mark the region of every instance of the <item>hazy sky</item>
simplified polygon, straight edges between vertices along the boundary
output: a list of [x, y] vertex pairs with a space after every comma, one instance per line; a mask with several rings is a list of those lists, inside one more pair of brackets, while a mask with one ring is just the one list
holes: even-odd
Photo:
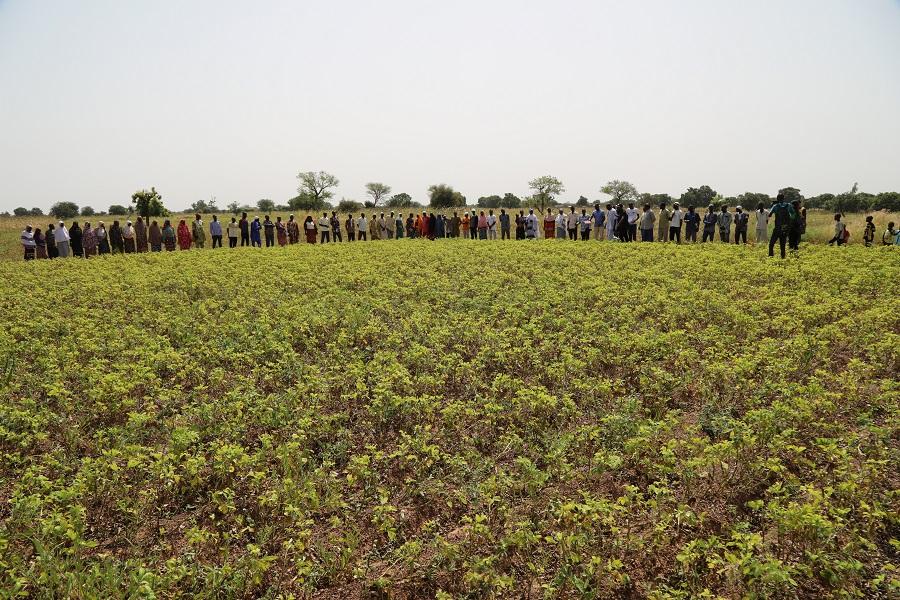
[[530, 178], [553, 173], [568, 187], [563, 199], [598, 198], [600, 185], [612, 178], [631, 180], [641, 191], [679, 193], [689, 186], [710, 185], [725, 195], [797, 186], [807, 195], [848, 189], [857, 180], [864, 191], [900, 190], [900, 3], [896, 0], [455, 0], [301, 1], [145, 0], [0, 0], [0, 210], [49, 205], [63, 199], [105, 210], [111, 203], [127, 204], [134, 190], [154, 185], [174, 210], [215, 195], [219, 205], [269, 198], [281, 203], [296, 194], [298, 170], [327, 170], [341, 179], [336, 196], [364, 200], [364, 183], [380, 180], [424, 202], [428, 185], [448, 182], [470, 199], [505, 191], [525, 195]]

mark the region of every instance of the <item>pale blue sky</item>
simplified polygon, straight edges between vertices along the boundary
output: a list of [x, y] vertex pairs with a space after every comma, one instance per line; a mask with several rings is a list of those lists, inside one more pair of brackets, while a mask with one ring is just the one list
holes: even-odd
[[900, 3], [895, 0], [540, 0], [225, 1], [221, 0], [0, 0], [0, 209], [49, 205], [63, 199], [105, 210], [112, 203], [126, 204], [134, 190], [155, 185], [170, 208], [180, 209], [201, 198], [252, 203], [265, 196], [281, 203], [296, 193], [298, 170], [327, 170], [341, 178], [337, 196], [363, 200], [366, 181], [383, 181], [423, 202], [430, 183], [449, 183], [473, 201], [479, 196], [507, 192], [525, 195], [529, 179], [549, 173], [560, 177], [568, 189], [563, 199], [598, 198], [600, 185], [612, 178], [629, 179], [642, 191], [678, 194], [688, 186], [711, 185], [725, 196], [795, 185], [808, 195], [848, 189], [857, 180], [864, 191], [900, 190]]

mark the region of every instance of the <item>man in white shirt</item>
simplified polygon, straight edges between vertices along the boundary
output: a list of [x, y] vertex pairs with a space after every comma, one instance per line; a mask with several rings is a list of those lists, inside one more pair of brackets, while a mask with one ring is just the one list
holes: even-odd
[[630, 202], [626, 210], [626, 214], [629, 227], [628, 228], [628, 238], [626, 241], [632, 242], [637, 240], [637, 226], [639, 218], [639, 213], [633, 202]]
[[489, 209], [489, 214], [487, 218], [488, 230], [488, 240], [497, 240], [497, 219], [493, 212], [493, 209]]
[[673, 209], [669, 225], [669, 240], [676, 240], [679, 245], [681, 242], [681, 226], [684, 213], [680, 208], [679, 203], [675, 202], [673, 205]]
[[328, 243], [330, 240], [331, 223], [328, 217], [327, 213], [323, 213], [323, 215], [318, 221], [318, 230], [320, 234], [320, 244]]
[[617, 218], [617, 214], [615, 209], [611, 203], [606, 203], [606, 234], [607, 240], [612, 241], [615, 239], [615, 230]]
[[367, 241], [368, 229], [368, 222], [364, 214], [362, 214], [358, 220], [356, 225], [357, 235], [357, 239], [360, 241]]
[[65, 226], [63, 221], [59, 221], [58, 227], [56, 228], [54, 234], [59, 258], [65, 258], [69, 256], [70, 250], [70, 236], [68, 230]]
[[568, 239], [575, 241], [578, 237], [579, 217], [574, 206], [570, 207], [570, 214], [568, 215], [567, 222]]
[[529, 214], [526, 218], [526, 230], [525, 234], [527, 239], [535, 239], [537, 236], [539, 222], [537, 217], [534, 213], [534, 209], [530, 209]]
[[555, 219], [556, 231], [556, 239], [565, 240], [567, 236], [567, 221], [566, 217], [562, 208], [560, 208], [557, 215]]

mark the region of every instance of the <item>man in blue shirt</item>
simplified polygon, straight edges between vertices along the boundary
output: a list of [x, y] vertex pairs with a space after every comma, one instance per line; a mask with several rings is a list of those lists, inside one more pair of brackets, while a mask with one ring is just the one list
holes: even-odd
[[601, 241], [605, 239], [605, 227], [606, 215], [605, 211], [601, 210], [600, 204], [596, 203], [594, 206], [595, 211], [591, 214], [594, 222], [593, 233], [594, 240]]

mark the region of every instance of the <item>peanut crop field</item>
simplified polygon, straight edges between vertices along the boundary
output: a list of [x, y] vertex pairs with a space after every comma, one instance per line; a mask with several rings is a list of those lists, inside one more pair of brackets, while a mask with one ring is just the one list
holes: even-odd
[[761, 246], [528, 241], [409, 240], [121, 255], [85, 260], [22, 261], [14, 238], [5, 242], [15, 260], [0, 261], [0, 315], [0, 597], [69, 598], [897, 598], [900, 594], [900, 247], [862, 247], [862, 227], [855, 224], [849, 248], [806, 243], [786, 260], [769, 259]]

